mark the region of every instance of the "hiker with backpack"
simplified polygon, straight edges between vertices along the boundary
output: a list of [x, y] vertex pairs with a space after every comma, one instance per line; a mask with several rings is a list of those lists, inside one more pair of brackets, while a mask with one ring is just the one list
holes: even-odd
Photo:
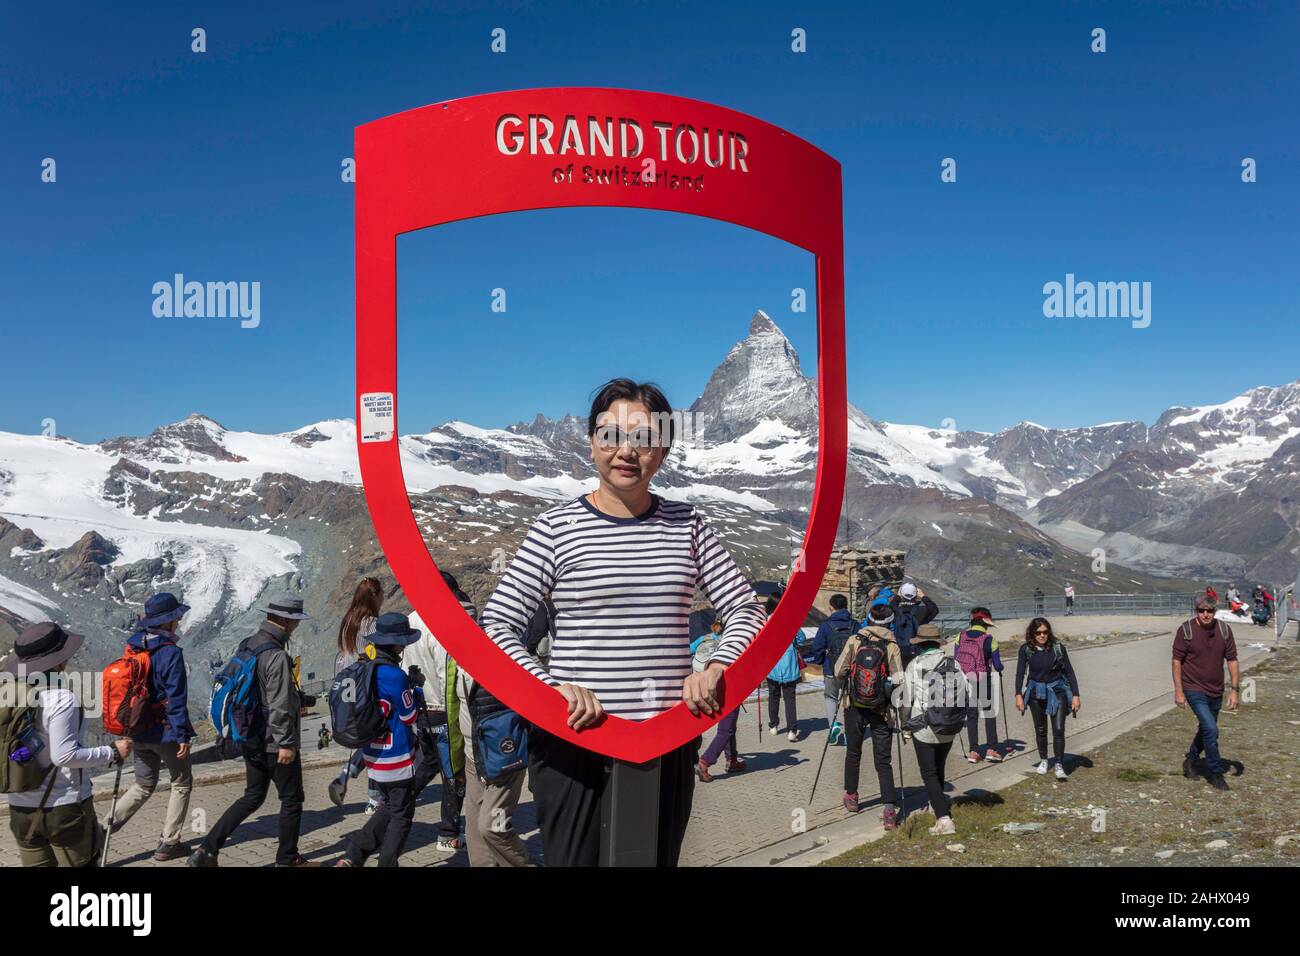
[[[619, 377], [597, 388], [587, 419], [589, 449], [599, 482], [594, 490], [544, 511], [533, 523], [483, 611], [483, 629], [511, 659], [566, 699], [568, 726], [577, 736], [608, 714], [640, 722], [684, 702], [690, 714], [718, 718], [723, 677], [765, 623], [765, 615], [752, 586], [696, 507], [651, 493], [649, 486], [669, 451], [678, 419], [666, 396], [656, 386]], [[607, 757], [535, 727], [528, 735], [529, 781], [538, 815], [547, 866], [597, 865], [601, 859], [602, 800], [611, 776]], [[656, 863], [676, 867], [691, 810], [701, 738], [695, 736], [659, 757]], [[696, 673], [691, 666], [689, 615], [698, 588], [724, 622], [723, 636], [706, 669]], [[556, 608], [556, 636], [548, 671], [533, 661], [521, 639], [548, 590]]]
[[842, 686], [835, 674], [836, 664], [849, 640], [858, 633], [862, 625], [852, 617], [848, 610], [848, 599], [844, 594], [832, 594], [829, 600], [831, 613], [820, 625], [812, 641], [811, 652], [812, 662], [822, 667], [824, 683], [824, 698], [828, 721], [830, 742], [846, 742], [843, 726], [837, 719]]
[[[696, 770], [699, 781], [703, 783], [712, 782], [711, 766], [725, 753], [727, 774], [738, 773], [747, 770], [747, 763], [739, 757], [737, 741], [737, 727], [741, 708], [737, 706], [716, 725], [714, 737], [699, 759]], [[701, 672], [706, 668], [719, 643], [723, 630], [722, 620], [715, 618], [709, 634], [700, 637], [691, 642], [690, 649], [693, 656], [692, 667], [695, 672]]]
[[238, 753], [245, 763], [246, 791], [227, 809], [186, 862], [192, 867], [216, 867], [220, 850], [236, 828], [262, 805], [273, 783], [279, 799], [279, 841], [275, 861], [276, 867], [314, 867], [320, 864], [305, 859], [297, 849], [304, 800], [301, 737], [302, 693], [293, 681], [293, 666], [286, 646], [296, 628], [307, 618], [301, 596], [281, 591], [261, 609], [266, 615], [257, 632], [244, 640], [216, 678], [210, 714], [221, 738], [217, 743], [223, 753]]
[[938, 617], [939, 609], [935, 602], [926, 596], [924, 591], [910, 581], [902, 585], [898, 593], [888, 599], [889, 606], [893, 613], [894, 620], [890, 627], [897, 643], [904, 665], [913, 657], [911, 642], [918, 628], [933, 621]]
[[1205, 754], [1204, 768], [1211, 786], [1219, 790], [1230, 790], [1223, 774], [1233, 766], [1221, 758], [1217, 718], [1224, 701], [1224, 667], [1226, 663], [1230, 679], [1226, 703], [1229, 711], [1234, 712], [1238, 708], [1239, 662], [1232, 629], [1226, 622], [1216, 620], [1217, 605], [1204, 596], [1197, 604], [1194, 618], [1183, 623], [1175, 630], [1172, 653], [1172, 671], [1175, 703], [1180, 708], [1190, 708], [1197, 718], [1198, 728], [1182, 767], [1185, 778], [1192, 779], [1200, 775], [1198, 767], [1201, 753]]
[[[336, 736], [342, 731], [352, 744], [367, 740], [362, 749], [369, 777], [382, 794], [379, 809], [369, 817], [360, 831], [352, 836], [343, 857], [335, 864], [340, 867], [362, 867], [369, 856], [377, 852], [380, 868], [396, 867], [413, 823], [418, 782], [414, 772], [420, 746], [418, 724], [425, 705], [423, 694], [411, 685], [410, 677], [403, 668], [403, 650], [421, 638], [421, 632], [411, 627], [406, 615], [392, 611], [380, 616], [370, 637], [374, 658], [361, 659], [342, 671], [330, 693], [331, 714]], [[351, 692], [339, 693], [343, 685]]]
[[1081, 706], [1078, 681], [1065, 647], [1055, 636], [1047, 618], [1039, 617], [1030, 622], [1018, 653], [1015, 680], [1015, 707], [1023, 715], [1027, 707], [1032, 716], [1040, 761], [1034, 769], [1039, 774], [1046, 774], [1049, 768], [1047, 745], [1047, 724], [1051, 722], [1056, 779], [1064, 781], [1068, 778], [1063, 765], [1065, 751], [1065, 717], [1070, 713], [1077, 715]]
[[[334, 670], [335, 678], [345, 668], [356, 661], [366, 645], [381, 611], [383, 596], [382, 585], [375, 577], [365, 577], [356, 586], [349, 606], [340, 623]], [[360, 748], [350, 752], [348, 761], [327, 787], [331, 803], [339, 807], [343, 806], [349, 781], [358, 777], [364, 768], [364, 759]], [[378, 789], [369, 789], [365, 814], [370, 815], [378, 809], [379, 793]]]
[[[176, 631], [188, 608], [170, 593], [162, 592], [145, 601], [144, 614], [127, 643], [123, 658], [103, 671], [104, 730], [131, 738], [134, 757], [134, 782], [113, 809], [111, 821], [106, 818], [103, 825], [115, 833], [133, 817], [155, 791], [164, 764], [170, 777], [170, 792], [161, 838], [153, 858], [161, 863], [189, 855], [189, 848], [180, 841], [187, 818], [193, 780], [189, 740], [197, 736], [189, 718], [187, 675], [183, 652], [176, 642]], [[134, 710], [134, 719], [123, 717], [126, 712]]]
[[944, 654], [939, 626], [930, 622], [920, 627], [913, 642], [916, 654], [906, 668], [901, 688], [894, 693], [900, 712], [907, 712], [900, 728], [911, 735], [919, 768], [936, 822], [928, 831], [934, 835], [950, 835], [956, 832], [951, 815], [951, 803], [944, 791], [946, 780], [945, 766], [951, 747], [965, 720], [969, 690], [964, 674], [953, 658]]
[[864, 740], [869, 735], [872, 741], [874, 766], [877, 774], [883, 807], [882, 822], [885, 830], [896, 829], [898, 816], [898, 795], [895, 787], [892, 764], [893, 731], [889, 718], [892, 684], [901, 683], [904, 667], [899, 647], [890, 626], [893, 622], [893, 614], [888, 604], [878, 604], [870, 608], [869, 623], [849, 639], [833, 667], [833, 672], [842, 687], [844, 734], [846, 743], [843, 805], [848, 812], [857, 813], [859, 809], [858, 785]]
[[85, 639], [49, 621], [26, 627], [16, 638], [13, 652], [0, 667], [5, 683], [0, 711], [0, 789], [7, 795], [9, 822], [24, 867], [94, 867], [104, 836], [94, 811], [89, 769], [115, 764], [120, 768], [131, 751], [131, 741], [119, 738], [110, 746], [86, 747], [80, 737], [85, 717], [73, 682], [63, 677], [68, 663]]
[[[958, 636], [954, 657], [970, 684], [970, 706], [966, 721], [969, 748], [968, 762], [977, 763], [982, 759], [992, 763], [1003, 762], [1002, 745], [998, 741], [997, 718], [1002, 704], [1001, 693], [1001, 675], [1003, 668], [997, 641], [989, 629], [995, 626], [990, 611], [984, 607], [974, 607], [970, 613], [970, 624]], [[986, 733], [986, 745], [983, 754], [979, 749], [979, 725], [982, 719]], [[1006, 753], [1012, 752], [1008, 746]]]

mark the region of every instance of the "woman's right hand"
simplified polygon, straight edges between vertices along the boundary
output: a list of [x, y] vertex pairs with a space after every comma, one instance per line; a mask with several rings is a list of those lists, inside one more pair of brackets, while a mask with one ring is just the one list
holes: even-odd
[[1025, 708], [1025, 702], [1022, 694], [1017, 694], [1015, 698], [1015, 705], [1018, 711], [1023, 715]]
[[568, 714], [567, 725], [574, 730], [580, 730], [593, 725], [603, 717], [603, 707], [594, 694], [586, 688], [570, 683], [566, 683], [559, 686], [558, 690], [568, 703]]
[[121, 762], [124, 762], [131, 752], [132, 743], [130, 739], [124, 738], [119, 738], [113, 742], [113, 746], [116, 750]]

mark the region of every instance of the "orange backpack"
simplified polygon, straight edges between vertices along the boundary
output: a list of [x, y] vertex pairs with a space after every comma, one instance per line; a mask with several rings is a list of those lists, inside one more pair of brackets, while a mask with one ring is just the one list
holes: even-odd
[[122, 657], [105, 668], [102, 677], [103, 726], [107, 732], [124, 737], [136, 737], [162, 722], [165, 709], [163, 704], [150, 702], [148, 680], [150, 668], [150, 653], [127, 644]]

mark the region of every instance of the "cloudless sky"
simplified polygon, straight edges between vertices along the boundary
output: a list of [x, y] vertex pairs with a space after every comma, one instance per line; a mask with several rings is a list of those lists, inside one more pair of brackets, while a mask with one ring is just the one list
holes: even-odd
[[[1295, 3], [704, 4], [330, 3], [5, 4], [0, 17], [0, 430], [36, 433], [47, 416], [79, 440], [140, 433], [199, 410], [234, 428], [277, 431], [352, 413], [354, 327], [352, 186], [339, 179], [355, 125], [401, 110], [480, 92], [551, 85], [630, 87], [684, 95], [751, 113], [802, 136], [839, 159], [844, 170], [850, 400], [881, 420], [993, 430], [1027, 419], [1059, 427], [1156, 416], [1168, 405], [1220, 402], [1250, 387], [1297, 379], [1300, 19]], [[813, 314], [791, 314], [790, 288], [812, 284], [812, 257], [781, 242], [720, 223], [650, 211], [582, 209], [494, 217], [404, 236], [399, 243], [403, 432], [457, 418], [488, 426], [582, 409], [592, 387], [613, 373], [657, 378], [684, 407], [761, 307], [789, 334], [810, 374], [816, 364]], [[1070, 272], [1082, 280], [1152, 282], [1152, 326], [1138, 330], [1122, 319], [1045, 319], [1042, 286]], [[261, 282], [261, 327], [242, 330], [235, 319], [154, 318], [151, 286], [180, 272], [190, 279]], [[1258, 183], [1241, 183], [1241, 160], [1258, 160]], [[191, 29], [206, 28], [208, 52], [191, 53]], [[1107, 29], [1107, 53], [1090, 52], [1092, 28]], [[507, 30], [507, 54], [489, 51], [494, 27]], [[39, 181], [44, 157], [57, 159], [57, 183]], [[957, 159], [957, 183], [939, 181], [944, 157]], [[507, 289], [507, 313], [489, 311], [494, 287]], [[806, 29], [808, 53], [790, 52], [793, 28]]]

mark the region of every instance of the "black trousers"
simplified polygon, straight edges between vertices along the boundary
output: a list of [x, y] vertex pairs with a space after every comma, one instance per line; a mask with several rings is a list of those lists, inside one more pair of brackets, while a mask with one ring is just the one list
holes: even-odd
[[766, 683], [769, 694], [768, 705], [768, 724], [772, 727], [779, 727], [780, 704], [784, 702], [788, 728], [794, 731], [797, 721], [796, 706], [795, 706], [797, 682], [779, 682], [768, 679]]
[[846, 793], [856, 793], [858, 789], [862, 751], [867, 733], [871, 735], [874, 765], [878, 778], [881, 797], [885, 805], [897, 805], [897, 792], [895, 787], [891, 761], [893, 736], [885, 715], [873, 710], [850, 705], [844, 708], [843, 720], [846, 748], [844, 775]]
[[[530, 728], [528, 782], [535, 802], [543, 846], [545, 867], [592, 866], [599, 865], [602, 799], [608, 779], [606, 756], [583, 749], [534, 726]], [[681, 846], [691, 812], [695, 779], [694, 769], [699, 757], [700, 737], [661, 756], [657, 857], [657, 867], [677, 867]]]
[[396, 867], [412, 827], [417, 791], [414, 778], [391, 782], [373, 782], [382, 795], [382, 803], [360, 831], [351, 838], [345, 856], [355, 866], [362, 866], [370, 855], [379, 850], [379, 867]]
[[225, 812], [201, 843], [208, 855], [216, 856], [233, 831], [260, 807], [266, 799], [270, 786], [274, 783], [280, 803], [279, 820], [279, 842], [276, 855], [276, 864], [288, 865], [298, 854], [298, 840], [305, 797], [300, 750], [295, 752], [294, 762], [284, 765], [278, 763], [276, 753], [245, 749], [246, 791]]
[[[1046, 701], [1030, 697], [1026, 702], [1033, 719], [1038, 752], [1041, 759], [1047, 759], [1047, 734], [1048, 716], [1046, 710]], [[1053, 752], [1054, 758], [1059, 762], [1063, 761], [1065, 750], [1065, 720], [1070, 711], [1063, 703], [1052, 720]]]
[[937, 818], [950, 815], [951, 809], [950, 801], [944, 792], [945, 776], [945, 764], [953, 741], [937, 744], [925, 743], [913, 737], [919, 767], [927, 792], [931, 807]]

